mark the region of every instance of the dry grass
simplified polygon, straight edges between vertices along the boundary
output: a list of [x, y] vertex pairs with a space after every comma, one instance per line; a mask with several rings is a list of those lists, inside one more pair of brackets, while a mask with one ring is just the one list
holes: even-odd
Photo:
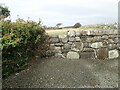
[[46, 30], [46, 32], [50, 35], [62, 35], [66, 34], [67, 31], [73, 30], [77, 31], [82, 30], [80, 28], [76, 29], [71, 28], [67, 29], [63, 29], [51, 30]]
[[46, 34], [47, 33], [50, 35], [65, 35], [67, 31], [74, 30], [74, 31], [87, 30], [103, 30], [105, 29], [97, 28], [67, 28], [65, 29], [61, 29], [51, 30], [53, 29], [49, 30], [46, 30]]

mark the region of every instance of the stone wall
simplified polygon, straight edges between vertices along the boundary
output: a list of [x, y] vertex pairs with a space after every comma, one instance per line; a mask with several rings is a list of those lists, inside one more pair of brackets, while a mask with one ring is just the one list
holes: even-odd
[[119, 36], [117, 30], [88, 30], [90, 31], [86, 30], [81, 30], [83, 31], [69, 31], [65, 34], [67, 35], [50, 35], [51, 39], [50, 40], [50, 46], [51, 50], [55, 53], [55, 56], [64, 58], [73, 59], [111, 59], [118, 58], [119, 56], [120, 44], [118, 44], [118, 39], [120, 36], [120, 34]]

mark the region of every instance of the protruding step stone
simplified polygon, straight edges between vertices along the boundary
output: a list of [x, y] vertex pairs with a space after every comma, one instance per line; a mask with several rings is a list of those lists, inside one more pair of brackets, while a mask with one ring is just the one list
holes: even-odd
[[67, 53], [67, 58], [70, 59], [79, 59], [80, 57], [79, 53], [70, 51], [70, 52]]
[[95, 52], [81, 52], [80, 55], [80, 59], [95, 59]]
[[101, 49], [97, 49], [96, 52], [97, 59], [102, 59], [103, 60], [108, 58], [108, 49], [106, 48], [99, 48]]
[[118, 50], [110, 50], [109, 53], [109, 59], [112, 59], [120, 57], [119, 56]]

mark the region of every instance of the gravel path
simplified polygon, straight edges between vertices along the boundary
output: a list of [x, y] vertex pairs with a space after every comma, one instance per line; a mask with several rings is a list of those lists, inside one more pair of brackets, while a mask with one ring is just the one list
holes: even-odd
[[3, 84], [3, 88], [42, 88], [91, 88], [95, 87], [108, 88], [113, 88], [118, 87], [118, 60], [81, 60], [83, 59], [77, 60], [73, 60], [58, 58], [50, 57], [52, 58], [46, 59], [36, 60], [28, 69], [24, 70], [21, 72], [11, 76], [5, 80], [5, 81]]

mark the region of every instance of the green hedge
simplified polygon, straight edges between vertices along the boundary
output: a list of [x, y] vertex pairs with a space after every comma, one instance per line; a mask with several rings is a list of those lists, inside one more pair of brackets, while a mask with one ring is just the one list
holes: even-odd
[[2, 27], [2, 48], [2, 70], [3, 78], [8, 76], [12, 73], [19, 71], [23, 69], [27, 66], [30, 59], [36, 55], [40, 55], [38, 56], [43, 57], [46, 51], [49, 47], [48, 46], [49, 39], [47, 35], [45, 34], [45, 30], [42, 28], [40, 20], [38, 23], [30, 20], [24, 21], [23, 19], [19, 19], [15, 21], [17, 22], [11, 22], [11, 20], [7, 20], [7, 21], [4, 20], [0, 22], [0, 23]]

